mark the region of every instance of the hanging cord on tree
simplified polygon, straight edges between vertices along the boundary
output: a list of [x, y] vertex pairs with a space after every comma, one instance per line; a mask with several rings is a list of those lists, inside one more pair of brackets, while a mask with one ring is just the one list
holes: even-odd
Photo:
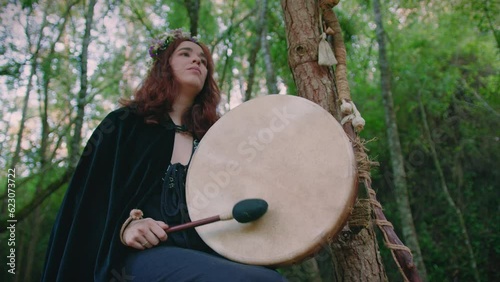
[[[364, 144], [354, 130], [359, 131], [363, 128], [364, 122], [351, 99], [350, 95], [350, 91], [347, 79], [346, 51], [339, 22], [332, 8], [339, 3], [339, 0], [321, 0], [320, 4], [323, 20], [327, 28], [326, 33], [333, 36], [333, 48], [337, 64], [335, 70], [335, 82], [341, 104], [343, 118], [342, 123], [344, 130], [352, 142], [357, 163], [360, 182], [363, 182], [369, 196], [369, 201], [371, 205], [373, 212], [375, 224], [379, 227], [383, 235], [385, 245], [389, 248], [394, 259], [401, 273], [406, 281], [421, 281], [410, 249], [403, 244], [395, 232], [392, 224], [388, 221], [383, 212], [382, 205], [377, 200], [375, 191], [371, 187], [370, 169], [375, 163], [370, 160], [366, 152]], [[321, 28], [323, 31], [323, 23], [321, 23]]]

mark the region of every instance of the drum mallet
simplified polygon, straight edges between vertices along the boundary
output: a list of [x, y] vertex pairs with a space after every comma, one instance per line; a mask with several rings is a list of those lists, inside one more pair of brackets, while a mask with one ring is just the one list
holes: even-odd
[[171, 227], [165, 230], [167, 234], [170, 233], [215, 222], [220, 221], [230, 220], [234, 218], [237, 221], [241, 223], [247, 223], [256, 220], [266, 213], [268, 206], [267, 202], [262, 199], [245, 199], [235, 204], [232, 210], [232, 213], [218, 215], [202, 219]]

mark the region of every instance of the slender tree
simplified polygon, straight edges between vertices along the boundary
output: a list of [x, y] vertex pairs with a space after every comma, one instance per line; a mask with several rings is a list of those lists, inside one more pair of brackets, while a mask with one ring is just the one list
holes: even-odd
[[267, 18], [269, 12], [267, 6], [268, 5], [267, 0], [264, 0], [262, 5], [266, 7], [265, 12], [266, 13], [262, 15], [263, 19], [263, 29], [261, 35], [261, 42], [262, 46], [261, 47], [263, 55], [265, 65], [266, 77], [266, 82], [268, 93], [273, 94], [279, 93], [278, 92], [276, 77], [272, 59], [271, 54], [268, 37], [268, 27]]
[[247, 86], [244, 97], [244, 101], [249, 101], [252, 97], [253, 86], [255, 81], [255, 72], [257, 61], [257, 56], [261, 48], [262, 35], [266, 21], [265, 20], [266, 15], [267, 11], [267, 0], [262, 0], [259, 4], [259, 10], [258, 17], [255, 28], [255, 32], [254, 41], [250, 50], [249, 59], [248, 58], [249, 63], [247, 79]]
[[413, 253], [413, 257], [423, 281], [427, 281], [426, 270], [418, 241], [417, 233], [415, 229], [410, 203], [405, 171], [404, 168], [404, 160], [399, 137], [392, 93], [391, 84], [391, 74], [386, 52], [385, 34], [379, 0], [373, 0], [373, 7], [375, 16], [376, 30], [376, 37], [378, 42], [381, 91], [383, 99], [387, 137], [389, 145], [393, 175], [386, 175], [386, 180], [394, 187], [397, 204], [401, 220], [402, 233], [409, 247]]
[[[82, 129], [85, 112], [85, 107], [88, 102], [87, 100], [88, 84], [88, 49], [91, 39], [91, 33], [94, 17], [94, 8], [96, 4], [96, 0], [90, 0], [87, 4], [87, 11], [85, 14], [85, 29], [82, 42], [82, 50], [80, 56], [80, 89], [77, 96], [77, 112], [74, 130], [70, 156], [78, 156], [80, 151]], [[73, 157], [72, 165], [76, 165], [77, 158]]]
[[462, 211], [457, 205], [453, 199], [449, 191], [443, 171], [442, 166], [437, 153], [434, 142], [432, 140], [430, 128], [427, 121], [427, 116], [426, 111], [421, 98], [419, 94], [418, 100], [422, 123], [424, 128], [424, 135], [429, 145], [432, 158], [433, 162], [438, 174], [439, 182], [446, 200], [450, 206], [457, 217], [466, 248], [469, 256], [469, 262], [475, 281], [477, 282], [481, 281], [477, 267], [477, 264], [473, 249], [472, 250], [471, 242], [467, 228]]

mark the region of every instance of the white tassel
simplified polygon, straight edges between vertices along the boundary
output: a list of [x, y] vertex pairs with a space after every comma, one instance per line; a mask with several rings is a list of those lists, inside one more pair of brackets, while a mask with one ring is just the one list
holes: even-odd
[[353, 108], [351, 104], [344, 99], [342, 99], [341, 110], [342, 113], [346, 115], [352, 114], [353, 110]]
[[358, 132], [362, 131], [365, 125], [365, 121], [361, 116], [357, 116], [352, 120], [352, 124], [356, 131]]
[[337, 64], [338, 63], [336, 59], [332, 49], [330, 45], [326, 40], [326, 34], [322, 32], [320, 43], [319, 41], [318, 54], [318, 63], [319, 65], [328, 66], [332, 66]]
[[358, 132], [362, 131], [365, 125], [365, 121], [362, 117], [360, 113], [357, 109], [354, 103], [351, 100], [351, 103], [353, 107], [355, 117], [353, 118], [352, 123], [353, 126], [357, 132]]
[[343, 125], [348, 122], [352, 122], [354, 129], [358, 132], [362, 131], [366, 123], [360, 112], [357, 109], [355, 105], [352, 101], [347, 101], [343, 99], [342, 98], [342, 102], [341, 109], [342, 113], [346, 115], [341, 121], [341, 125]]

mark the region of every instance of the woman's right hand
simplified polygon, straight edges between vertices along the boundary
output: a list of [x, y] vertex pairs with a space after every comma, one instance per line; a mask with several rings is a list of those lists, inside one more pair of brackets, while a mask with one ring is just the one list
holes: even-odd
[[152, 218], [146, 218], [144, 219], [133, 220], [126, 228], [123, 233], [123, 240], [127, 246], [137, 249], [142, 250], [158, 245], [161, 241], [166, 241], [168, 237], [165, 231], [169, 226], [165, 222], [153, 220]]

